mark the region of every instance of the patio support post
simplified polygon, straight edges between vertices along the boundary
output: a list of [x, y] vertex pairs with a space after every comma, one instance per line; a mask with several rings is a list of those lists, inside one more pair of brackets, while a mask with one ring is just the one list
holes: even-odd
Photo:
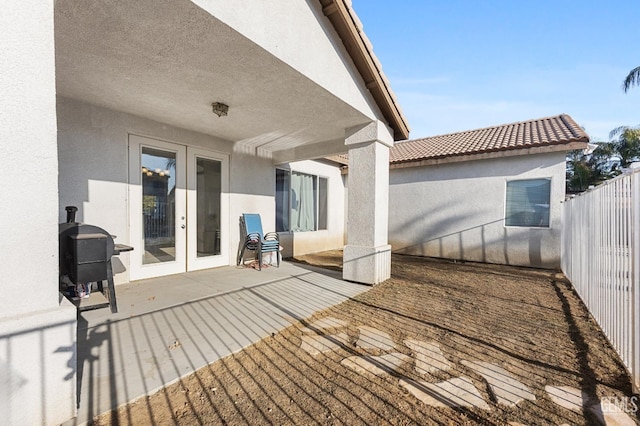
[[383, 122], [375, 121], [363, 126], [347, 129], [345, 143], [349, 148], [348, 201], [347, 244], [344, 249], [343, 260], [343, 279], [368, 284], [379, 284], [390, 277], [391, 257], [391, 247], [388, 243], [388, 198], [389, 176], [389, 149], [393, 144], [392, 132]]

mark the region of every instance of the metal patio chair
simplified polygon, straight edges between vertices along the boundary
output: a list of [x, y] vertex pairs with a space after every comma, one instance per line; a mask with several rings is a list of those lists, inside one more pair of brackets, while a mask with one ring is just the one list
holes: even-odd
[[250, 214], [244, 213], [240, 219], [241, 229], [243, 241], [241, 239], [241, 245], [238, 254], [237, 261], [237, 265], [240, 265], [244, 258], [244, 254], [246, 250], [253, 251], [258, 262], [258, 270], [261, 270], [263, 262], [263, 254], [275, 252], [277, 260], [277, 267], [280, 267], [280, 252], [279, 235], [275, 232], [271, 232], [264, 234], [259, 214]]

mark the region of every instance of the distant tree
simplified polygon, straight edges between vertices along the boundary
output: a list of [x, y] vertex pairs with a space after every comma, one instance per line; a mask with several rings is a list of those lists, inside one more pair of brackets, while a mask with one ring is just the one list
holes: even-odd
[[640, 127], [620, 126], [610, 132], [609, 136], [611, 140], [612, 156], [619, 158], [619, 168], [627, 168], [632, 163], [640, 160]]
[[615, 164], [612, 160], [614, 152], [611, 142], [594, 142], [598, 146], [592, 151], [588, 153], [583, 150], [570, 151], [567, 156], [566, 187], [567, 192], [581, 192], [587, 189], [592, 185], [596, 185], [616, 175]]
[[566, 167], [566, 193], [579, 192], [586, 190], [591, 183], [592, 179], [592, 172], [587, 163], [587, 159], [582, 150], [568, 152]]
[[640, 67], [637, 67], [632, 70], [631, 70], [627, 76], [624, 80], [622, 86], [625, 93], [633, 86], [636, 85], [640, 85]]

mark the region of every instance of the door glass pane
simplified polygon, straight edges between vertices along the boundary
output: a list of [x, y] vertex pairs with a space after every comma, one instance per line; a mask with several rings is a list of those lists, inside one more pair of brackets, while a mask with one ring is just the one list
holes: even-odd
[[141, 160], [142, 168], [143, 206], [142, 206], [144, 230], [144, 241], [143, 264], [166, 262], [175, 260], [175, 224], [176, 154], [157, 149], [143, 147]]
[[196, 182], [197, 236], [197, 257], [201, 257], [217, 255], [221, 255], [220, 227], [221, 217], [221, 162], [213, 160], [201, 158], [196, 158], [197, 178]]

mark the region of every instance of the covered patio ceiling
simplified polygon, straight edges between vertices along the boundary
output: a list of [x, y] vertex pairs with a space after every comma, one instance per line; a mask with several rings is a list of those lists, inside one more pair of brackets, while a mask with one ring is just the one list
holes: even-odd
[[[343, 140], [345, 128], [369, 122], [369, 118], [272, 55], [188, 0], [178, 0], [169, 2], [101, 0], [56, 0], [55, 6], [56, 82], [58, 95], [148, 118], [156, 121], [225, 139], [247, 147], [273, 152], [330, 141]], [[219, 118], [211, 112], [211, 102], [222, 102], [230, 106], [228, 116]]]

